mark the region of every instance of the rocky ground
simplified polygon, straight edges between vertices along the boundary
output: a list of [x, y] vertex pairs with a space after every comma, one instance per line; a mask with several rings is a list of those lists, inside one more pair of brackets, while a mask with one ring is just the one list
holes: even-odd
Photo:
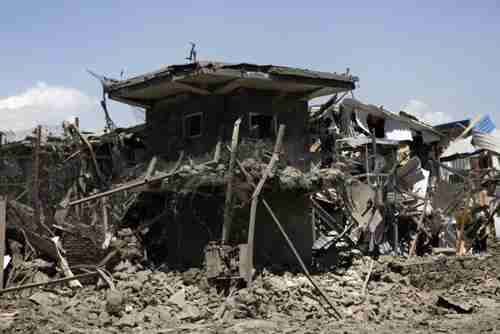
[[456, 284], [452, 281], [440, 284], [417, 288], [413, 284], [415, 273], [411, 274], [390, 258], [379, 259], [370, 275], [371, 279], [363, 290], [371, 259], [361, 257], [350, 269], [314, 276], [332, 300], [344, 319], [336, 321], [329, 308], [310, 285], [305, 276], [287, 273], [280, 275], [264, 272], [257, 277], [251, 289], [230, 287], [219, 291], [205, 280], [202, 273], [195, 269], [180, 273], [141, 270], [137, 271], [129, 266], [113, 274], [116, 290], [92, 285], [77, 291], [61, 287], [28, 290], [25, 296], [3, 295], [0, 301], [0, 327], [3, 333], [373, 333], [500, 333], [500, 282], [497, 276], [496, 257], [471, 259], [468, 265], [477, 263], [473, 269], [461, 268], [478, 274]]

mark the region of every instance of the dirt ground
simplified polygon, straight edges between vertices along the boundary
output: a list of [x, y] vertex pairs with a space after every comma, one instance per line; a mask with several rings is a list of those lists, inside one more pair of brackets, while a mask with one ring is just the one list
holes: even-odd
[[77, 292], [65, 287], [26, 290], [22, 295], [2, 295], [0, 313], [2, 333], [262, 333], [495, 333], [500, 332], [500, 283], [496, 268], [497, 254], [486, 258], [470, 258], [469, 262], [477, 267], [469, 270], [481, 274], [461, 283], [448, 282], [449, 287], [436, 289], [431, 287], [419, 288], [413, 287], [411, 274], [393, 272], [392, 258], [378, 259], [363, 295], [363, 287], [372, 259], [360, 258], [349, 269], [314, 276], [332, 300], [343, 319], [338, 321], [324, 309], [328, 308], [303, 275], [287, 273], [280, 275], [264, 272], [257, 277], [251, 289], [230, 288], [219, 291], [207, 282], [200, 271], [195, 269], [180, 273], [140, 270], [131, 266], [122, 266], [124, 270], [113, 273], [117, 290], [111, 290], [103, 286], [89, 285]]

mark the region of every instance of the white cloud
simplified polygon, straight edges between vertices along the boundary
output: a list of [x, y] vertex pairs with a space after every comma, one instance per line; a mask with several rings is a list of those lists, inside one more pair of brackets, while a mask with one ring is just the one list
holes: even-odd
[[4, 98], [0, 98], [0, 130], [9, 131], [20, 131], [32, 128], [38, 125], [59, 125], [71, 115], [79, 116], [94, 111], [98, 108], [97, 101], [77, 89], [57, 86], [52, 86], [40, 81], [36, 85], [17, 95]]
[[428, 123], [432, 125], [436, 125], [452, 121], [452, 117], [448, 114], [444, 112], [439, 112], [433, 111], [431, 107], [426, 103], [416, 99], [411, 99], [400, 109], [404, 111], [415, 116], [420, 120]]

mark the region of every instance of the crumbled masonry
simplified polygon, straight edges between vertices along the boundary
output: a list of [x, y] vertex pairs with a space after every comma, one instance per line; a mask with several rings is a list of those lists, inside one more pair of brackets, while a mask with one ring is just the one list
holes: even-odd
[[[63, 123], [62, 134], [56, 136], [39, 127], [23, 141], [0, 144], [0, 256], [4, 267], [0, 281], [0, 327], [4, 333], [253, 333], [400, 333], [415, 332], [470, 333], [499, 331], [500, 283], [500, 139], [485, 130], [495, 126], [487, 116], [433, 127], [404, 112], [397, 113], [347, 97], [359, 79], [347, 74], [327, 73], [269, 65], [194, 62], [186, 65], [175, 65], [147, 75], [120, 81], [101, 77], [105, 95], [119, 102], [146, 107], [147, 123], [129, 128], [116, 128], [102, 99], [107, 131], [99, 136], [80, 130], [79, 121]], [[307, 107], [309, 98], [330, 95], [330, 100], [318, 107]]]

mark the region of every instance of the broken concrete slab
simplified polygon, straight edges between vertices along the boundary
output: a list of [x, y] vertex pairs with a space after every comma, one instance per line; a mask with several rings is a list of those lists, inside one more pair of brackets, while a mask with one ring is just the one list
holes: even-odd
[[124, 309], [124, 299], [123, 295], [120, 291], [116, 290], [109, 290], [106, 294], [106, 311], [111, 315], [119, 315]]
[[60, 297], [53, 293], [49, 292], [37, 292], [28, 298], [30, 299], [30, 300], [41, 306], [47, 307], [48, 306], [53, 306], [59, 303], [60, 301]]
[[470, 305], [469, 305], [462, 303], [456, 301], [451, 298], [440, 295], [436, 303], [437, 306], [449, 309], [454, 311], [460, 314], [468, 314], [473, 312], [474, 308]]
[[173, 304], [180, 308], [180, 309], [184, 309], [186, 306], [186, 293], [184, 289], [181, 289], [171, 296], [168, 301]]

